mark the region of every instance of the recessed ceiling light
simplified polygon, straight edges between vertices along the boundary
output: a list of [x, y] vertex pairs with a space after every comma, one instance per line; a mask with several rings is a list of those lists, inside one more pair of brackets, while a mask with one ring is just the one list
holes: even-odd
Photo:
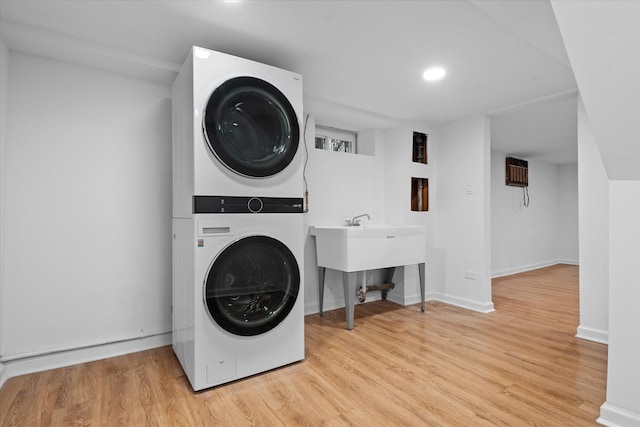
[[446, 72], [443, 68], [439, 67], [434, 67], [427, 69], [423, 74], [423, 78], [428, 81], [430, 81], [439, 80], [443, 78], [446, 73]]
[[210, 55], [209, 51], [199, 48], [195, 48], [195, 56], [198, 58], [205, 59], [209, 59], [210, 57]]

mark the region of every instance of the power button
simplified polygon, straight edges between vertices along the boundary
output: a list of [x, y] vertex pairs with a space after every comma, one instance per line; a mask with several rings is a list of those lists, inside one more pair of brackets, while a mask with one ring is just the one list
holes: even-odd
[[247, 204], [248, 210], [253, 213], [260, 213], [263, 208], [263, 202], [258, 198], [254, 197], [250, 199], [249, 200]]

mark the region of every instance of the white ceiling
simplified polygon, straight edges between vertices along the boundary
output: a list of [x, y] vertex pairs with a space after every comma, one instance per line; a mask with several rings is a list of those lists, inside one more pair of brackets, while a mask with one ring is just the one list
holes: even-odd
[[595, 138], [609, 180], [640, 180], [640, 0], [602, 1], [576, 1], [552, 0], [553, 9], [562, 30], [563, 39], [567, 47], [590, 127]]
[[[576, 161], [576, 84], [549, 0], [511, 1], [327, 1], [57, 1], [1, 0], [2, 36], [11, 49], [83, 62], [91, 61], [91, 52], [103, 51], [105, 57], [158, 64], [167, 71], [156, 76], [158, 80], [170, 81], [193, 44], [248, 58], [301, 73], [304, 79], [305, 109], [326, 124], [359, 130], [368, 127], [388, 127], [415, 120], [439, 124], [479, 114], [490, 114], [493, 118], [493, 148], [510, 154], [562, 163]], [[427, 83], [420, 77], [424, 68], [438, 64], [447, 68], [447, 77], [439, 83]], [[71, 58], [70, 47], [89, 53]], [[31, 45], [18, 35], [31, 34]], [[54, 46], [55, 38], [62, 41]]]
[[503, 114], [492, 117], [491, 139], [492, 150], [502, 152], [519, 158], [532, 159], [561, 164], [577, 162], [577, 96], [573, 93], [539, 103], [532, 103], [520, 108], [511, 110]]

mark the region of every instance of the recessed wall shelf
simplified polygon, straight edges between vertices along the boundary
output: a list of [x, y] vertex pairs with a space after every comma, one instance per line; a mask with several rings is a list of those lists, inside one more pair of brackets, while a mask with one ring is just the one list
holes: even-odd
[[426, 164], [428, 163], [427, 154], [427, 134], [413, 131], [413, 140], [412, 161], [414, 162]]
[[429, 184], [429, 180], [426, 178], [419, 178], [411, 177], [411, 211], [425, 212], [429, 210], [429, 194], [428, 190]]

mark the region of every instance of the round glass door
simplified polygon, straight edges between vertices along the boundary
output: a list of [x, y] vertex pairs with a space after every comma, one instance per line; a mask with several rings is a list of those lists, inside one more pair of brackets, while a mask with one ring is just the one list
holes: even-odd
[[268, 82], [252, 77], [239, 77], [228, 80], [217, 88], [209, 98], [204, 113], [203, 130], [208, 146], [215, 156], [228, 168], [241, 175], [259, 178], [274, 175], [286, 168], [292, 160], [298, 148], [300, 134], [297, 117], [293, 108], [282, 92]]
[[280, 241], [266, 236], [251, 236], [237, 241], [227, 247], [214, 261], [207, 275], [205, 285], [205, 302], [209, 313], [216, 323], [227, 331], [237, 335], [250, 336], [261, 334], [273, 329], [288, 315], [296, 301], [300, 285], [300, 272], [295, 258], [291, 251]]

